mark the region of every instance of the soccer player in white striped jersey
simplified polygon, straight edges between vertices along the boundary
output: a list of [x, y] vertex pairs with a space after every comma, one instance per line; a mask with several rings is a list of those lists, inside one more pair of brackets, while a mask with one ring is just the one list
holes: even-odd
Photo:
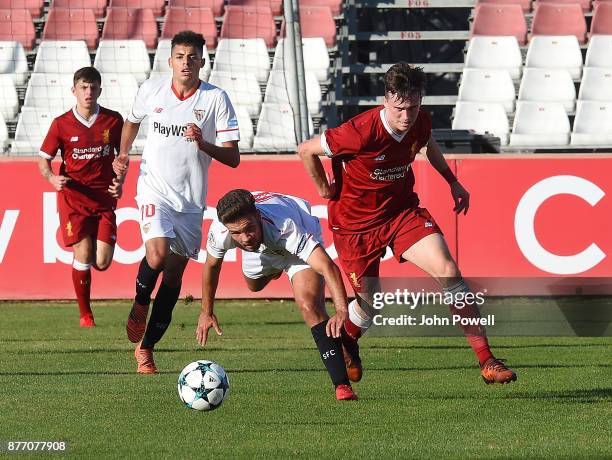
[[[157, 372], [153, 357], [153, 348], [162, 337], [170, 323], [173, 309], [179, 296], [183, 273], [189, 258], [197, 258], [202, 238], [201, 229], [207, 191], [208, 169], [213, 159], [231, 167], [237, 167], [240, 161], [238, 146], [239, 134], [238, 122], [232, 105], [225, 91], [199, 79], [199, 71], [204, 66], [203, 49], [205, 41], [202, 35], [191, 31], [183, 31], [174, 36], [171, 43], [171, 55], [168, 62], [172, 70], [172, 76], [148, 80], [141, 86], [123, 128], [119, 155], [112, 166], [119, 176], [127, 173], [128, 155], [142, 120], [149, 116], [149, 126], [139, 174], [136, 200], [141, 212], [140, 226], [146, 253], [140, 265], [136, 281], [136, 295], [126, 326], [128, 339], [137, 344], [135, 352], [138, 373], [148, 374]], [[163, 271], [163, 278], [157, 291], [148, 323], [147, 319], [152, 293], [159, 275]]]

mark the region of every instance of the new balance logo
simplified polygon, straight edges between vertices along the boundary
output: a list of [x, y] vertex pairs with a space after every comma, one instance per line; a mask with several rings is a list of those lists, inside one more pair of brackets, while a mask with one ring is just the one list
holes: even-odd
[[383, 161], [385, 158], [385, 154], [382, 154], [374, 158], [374, 161]]
[[80, 139], [79, 138], [78, 136], [75, 136], [71, 137], [70, 141], [72, 142], [76, 142]]
[[157, 113], [161, 113], [163, 110], [163, 108], [158, 107], [154, 109], [154, 112]]

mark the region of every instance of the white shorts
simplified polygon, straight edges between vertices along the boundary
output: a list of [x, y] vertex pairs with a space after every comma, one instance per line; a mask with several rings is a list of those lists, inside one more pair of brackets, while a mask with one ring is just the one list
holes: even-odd
[[201, 247], [202, 233], [203, 213], [185, 213], [177, 211], [166, 204], [152, 198], [138, 195], [136, 199], [140, 212], [140, 227], [143, 243], [153, 238], [163, 237], [170, 239], [170, 250], [179, 255], [193, 259], [197, 259]]

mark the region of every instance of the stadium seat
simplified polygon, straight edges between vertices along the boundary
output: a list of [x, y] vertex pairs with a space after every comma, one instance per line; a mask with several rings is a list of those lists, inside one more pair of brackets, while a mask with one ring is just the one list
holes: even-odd
[[567, 112], [572, 112], [575, 110], [576, 92], [573, 80], [571, 76], [567, 70], [561, 69], [525, 68], [518, 95], [518, 100], [541, 102], [558, 102], [562, 104]]
[[578, 101], [576, 114], [573, 131], [571, 135], [571, 146], [612, 146], [612, 102]]
[[240, 151], [251, 149], [253, 144], [254, 133], [253, 124], [246, 107], [242, 106], [234, 106], [235, 109], [239, 127], [240, 136], [240, 140], [238, 144]]
[[282, 14], [283, 2], [282, 0], [228, 0], [228, 6], [249, 7], [268, 7], [271, 9], [273, 16], [278, 16]]
[[263, 150], [272, 152], [295, 151], [297, 146], [293, 113], [290, 104], [264, 103], [258, 120], [256, 132], [253, 143], [254, 150]]
[[32, 18], [40, 18], [41, 16], [42, 9], [44, 5], [44, 0], [0, 0], [0, 9], [8, 9], [13, 10], [26, 9], [29, 11]]
[[[152, 71], [152, 77], [167, 74], [171, 74], [171, 69], [168, 63], [168, 60], [170, 56], [171, 48], [171, 39], [160, 39], [158, 44], [154, 59]], [[200, 71], [199, 75], [201, 80], [208, 81], [211, 71], [211, 67], [210, 60], [206, 45], [204, 45], [203, 53], [203, 57], [205, 61], [204, 67]]]
[[194, 30], [202, 34], [206, 40], [206, 43], [209, 49], [214, 49], [217, 45], [217, 32], [215, 20], [211, 9], [207, 8], [174, 8], [167, 8], [164, 24], [162, 29], [161, 38], [166, 39], [170, 39], [177, 33], [184, 30]]
[[494, 69], [504, 70], [508, 71], [512, 79], [519, 79], [521, 75], [522, 61], [522, 57], [519, 45], [515, 36], [475, 36], [470, 39], [465, 60], [465, 68]]
[[26, 56], [22, 44], [17, 41], [0, 41], [0, 75], [8, 75], [12, 77], [15, 84], [24, 84], [28, 70], [28, 66]]
[[138, 90], [138, 83], [135, 77], [131, 74], [120, 74], [102, 73], [102, 92], [98, 103], [103, 106], [119, 112], [123, 114], [128, 113], [131, 109]]
[[168, 7], [193, 8], [208, 8], [212, 10], [214, 16], [218, 17], [222, 16], [224, 8], [224, 4], [223, 0], [169, 0]]
[[143, 40], [148, 48], [155, 48], [157, 43], [157, 24], [152, 10], [148, 9], [142, 9], [120, 8], [112, 7], [108, 9], [106, 21], [102, 33], [102, 39], [107, 40]]
[[142, 83], [147, 77], [151, 69], [149, 56], [145, 44], [142, 40], [101, 40], [97, 50], [94, 62], [94, 66], [102, 73], [111, 73], [130, 74], [134, 76], [139, 83]]
[[510, 137], [510, 146], [515, 147], [556, 147], [567, 146], [569, 142], [570, 130], [570, 125], [568, 116], [562, 104], [558, 103], [545, 103], [526, 101], [518, 101], [517, 108], [514, 120], [512, 133]]
[[342, 12], [343, 3], [342, 0], [300, 0], [300, 6], [314, 6], [329, 7], [331, 11], [333, 16], [339, 16]]
[[16, 10], [4, 9], [0, 9], [0, 40], [5, 41], [16, 41], [20, 42], [25, 50], [32, 50], [35, 44], [36, 34], [30, 12], [26, 9]]
[[573, 79], [580, 79], [582, 72], [582, 53], [577, 38], [571, 34], [567, 36], [535, 36], [531, 39], [527, 53], [525, 67], [530, 67], [560, 69], [565, 69], [569, 71]]
[[99, 36], [97, 25], [93, 10], [89, 9], [79, 9], [51, 8], [47, 17], [42, 36], [42, 40], [84, 40], [87, 44], [88, 48], [92, 49], [96, 48]]
[[612, 68], [589, 68], [585, 68], [579, 92], [579, 100], [588, 101], [601, 101], [612, 102]]
[[265, 84], [267, 80], [270, 68], [270, 61], [265, 41], [261, 38], [257, 39], [220, 39], [216, 52], [213, 70], [242, 73], [253, 73], [260, 84]]
[[8, 129], [5, 121], [1, 113], [0, 115], [0, 153], [4, 153], [5, 150], [7, 146], [9, 140]]
[[110, 0], [109, 7], [114, 8], [125, 8], [146, 9], [150, 9], [155, 17], [159, 17], [163, 15], [164, 8], [165, 4], [165, 0]]
[[252, 73], [240, 73], [214, 70], [211, 74], [209, 82], [214, 85], [219, 87], [226, 91], [233, 105], [246, 108], [250, 117], [257, 117], [261, 109], [262, 97], [259, 85], [255, 77]]
[[[307, 38], [318, 37], [322, 37], [329, 48], [335, 46], [336, 38], [336, 25], [330, 8], [322, 6], [300, 6], [300, 17], [302, 37]], [[283, 20], [282, 28], [283, 32], [285, 24]]]
[[[319, 82], [323, 82], [329, 80], [330, 67], [329, 54], [323, 38], [319, 37], [313, 37], [302, 39], [303, 58], [305, 70], [314, 73]], [[284, 70], [284, 53], [285, 39], [282, 38], [278, 40], [273, 61], [272, 70]]]
[[12, 77], [7, 75], [0, 75], [0, 114], [6, 119], [13, 119], [18, 112], [19, 104], [17, 92]]
[[583, 13], [589, 12], [591, 9], [591, 0], [534, 0], [534, 10], [538, 4], [546, 3], [551, 4], [578, 4], [582, 7]]
[[512, 4], [516, 4], [520, 5], [524, 13], [527, 13], [531, 11], [531, 0], [477, 0], [476, 4], [478, 5], [482, 4], [505, 5]]
[[589, 41], [585, 62], [585, 67], [597, 67], [612, 68], [612, 35], [592, 35]]
[[[140, 124], [138, 132], [136, 137], [132, 145], [133, 153], [142, 154], [145, 146], [147, 137], [148, 135], [149, 117], [145, 117], [143, 121]], [[127, 118], [128, 111], [122, 114], [125, 120], [126, 116]]]
[[[272, 70], [269, 76], [264, 97], [264, 103], [291, 103], [292, 106], [298, 106], [298, 101], [292, 101], [289, 95], [290, 82], [288, 80], [292, 78], [291, 74], [282, 70]], [[305, 72], [306, 95], [309, 114], [314, 115], [320, 113], [321, 109], [321, 103], [322, 99], [320, 87], [316, 76], [311, 72]]]
[[470, 130], [476, 133], [481, 134], [489, 133], [500, 138], [501, 145], [508, 145], [509, 121], [503, 104], [493, 103], [457, 102], [452, 123], [452, 130]]
[[91, 62], [89, 53], [86, 42], [82, 40], [62, 40], [58, 41], [52, 40], [45, 40], [39, 45], [33, 71], [36, 73], [67, 73], [72, 74], [77, 70], [83, 67], [91, 66]]
[[97, 18], [102, 18], [105, 16], [105, 12], [107, 4], [107, 0], [53, 0], [52, 7], [58, 8], [81, 9], [89, 9], [93, 10], [94, 14]]
[[75, 99], [71, 90], [73, 83], [71, 74], [61, 74], [57, 73], [53, 74], [33, 73], [28, 83], [25, 96], [24, 107], [30, 107], [48, 110], [57, 113], [62, 113], [66, 111], [75, 104]]
[[478, 4], [475, 10], [475, 14], [470, 36], [484, 35], [487, 36], [515, 36], [520, 45], [526, 44], [527, 27], [523, 11], [520, 5], [516, 4], [498, 5], [490, 4]]
[[514, 84], [509, 73], [505, 70], [471, 69], [467, 68], [463, 71], [457, 101], [473, 102], [502, 103], [507, 113], [511, 113], [514, 109], [515, 99], [516, 97]]
[[220, 38], [235, 39], [247, 39], [260, 38], [264, 39], [266, 45], [269, 49], [275, 46], [276, 32], [276, 28], [271, 9], [267, 7], [248, 7], [228, 6], [225, 11], [225, 15], [220, 34]]
[[533, 36], [542, 35], [554, 36], [559, 35], [575, 35], [579, 42], [583, 45], [586, 41], [586, 33], [587, 29], [585, 17], [579, 4], [562, 4], [536, 3], [534, 11], [534, 16], [532, 26], [532, 32]]
[[594, 8], [590, 31], [591, 36], [596, 35], [612, 35], [612, 2], [599, 2], [601, 3], [596, 3]]
[[11, 154], [16, 155], [37, 155], [54, 117], [58, 115], [44, 109], [28, 107], [23, 107], [18, 120], [14, 140], [11, 147]]

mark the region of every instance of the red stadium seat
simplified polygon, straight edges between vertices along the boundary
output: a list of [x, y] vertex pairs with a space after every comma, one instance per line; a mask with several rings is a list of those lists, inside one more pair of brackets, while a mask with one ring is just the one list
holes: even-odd
[[612, 35], [612, 2], [600, 2], [595, 5], [590, 31], [591, 35]]
[[36, 36], [31, 14], [28, 9], [15, 10], [5, 9], [0, 9], [0, 40], [5, 41], [19, 41], [26, 50], [30, 50], [34, 47]]
[[226, 9], [225, 15], [221, 31], [220, 38], [235, 38], [240, 39], [263, 38], [268, 48], [275, 47], [276, 31], [272, 10], [268, 7], [250, 7], [228, 6]]
[[94, 15], [98, 18], [104, 17], [107, 4], [107, 0], [53, 0], [52, 6], [56, 8], [85, 9], [91, 9], [94, 11]]
[[532, 27], [532, 31], [533, 35], [575, 35], [581, 44], [586, 43], [586, 33], [587, 29], [586, 22], [581, 6], [577, 3], [564, 5], [558, 4], [539, 3], [535, 5], [535, 10]]
[[534, 10], [538, 4], [546, 3], [553, 4], [551, 3], [558, 4], [580, 4], [581, 8], [582, 8], [583, 12], [589, 12], [591, 9], [591, 0], [536, 0], [534, 3]]
[[272, 11], [273, 15], [277, 16], [282, 14], [282, 0], [229, 0], [228, 5], [233, 6], [259, 7], [269, 7]]
[[224, 0], [169, 0], [168, 7], [195, 8], [210, 8], [212, 11], [214, 16], [218, 17], [222, 16], [224, 7]]
[[151, 9], [155, 17], [159, 17], [163, 15], [165, 2], [164, 0], [110, 0], [109, 7], [114, 8], [123, 8], [146, 9]]
[[[325, 42], [328, 47], [334, 47], [336, 38], [336, 27], [330, 7], [317, 7], [304, 6], [300, 8], [300, 17], [302, 37], [305, 38], [320, 37], [324, 38]], [[283, 23], [283, 32], [284, 30], [284, 21]]]
[[83, 40], [87, 43], [88, 49], [96, 49], [99, 36], [96, 21], [93, 10], [89, 9], [78, 9], [52, 8], [49, 12], [44, 28], [42, 36], [43, 40]]
[[[520, 5], [523, 10], [523, 12], [527, 13], [531, 11], [531, 0], [477, 0], [477, 4], [489, 4], [500, 5], [516, 4]], [[579, 1], [575, 0], [573, 1]]]
[[107, 17], [102, 34], [102, 39], [113, 40], [138, 39], [143, 40], [148, 48], [155, 48], [157, 43], [157, 25], [153, 11], [149, 9], [136, 9], [112, 7], [108, 9]]
[[475, 10], [475, 15], [471, 32], [471, 35], [504, 36], [515, 36], [521, 45], [526, 44], [527, 27], [521, 6], [517, 4], [506, 5], [478, 4]]
[[0, 9], [9, 9], [13, 10], [26, 9], [30, 12], [32, 18], [39, 18], [41, 15], [42, 9], [44, 5], [44, 0], [0, 0]]
[[178, 32], [188, 29], [202, 34], [206, 40], [206, 45], [208, 49], [215, 49], [217, 42], [217, 33], [216, 26], [212, 10], [208, 8], [183, 8], [173, 7], [167, 9], [164, 24], [162, 30], [161, 38], [166, 39], [170, 39]]
[[342, 0], [300, 0], [300, 6], [326, 6], [330, 8], [333, 16], [337, 16], [341, 14], [342, 10]]

